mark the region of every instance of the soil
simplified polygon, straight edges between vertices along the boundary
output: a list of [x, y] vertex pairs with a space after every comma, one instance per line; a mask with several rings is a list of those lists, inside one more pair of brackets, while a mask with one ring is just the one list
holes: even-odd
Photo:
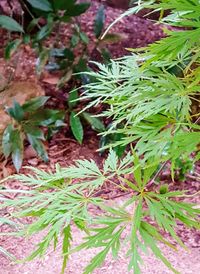
[[[50, 142], [46, 144], [50, 160], [48, 164], [44, 164], [34, 153], [28, 145], [25, 154], [24, 166], [34, 166], [43, 169], [54, 170], [55, 164], [58, 163], [62, 166], [70, 165], [75, 159], [94, 159], [101, 166], [105, 155], [101, 156], [97, 151], [99, 144], [99, 137], [88, 127], [85, 131], [84, 142], [81, 146], [74, 140], [68, 126], [63, 131], [55, 135]], [[124, 38], [119, 42], [107, 46], [115, 59], [129, 53], [126, 48], [142, 47], [163, 37], [162, 25], [155, 25], [153, 21], [135, 16], [130, 16], [125, 18], [115, 25], [111, 31], [113, 33], [119, 33]], [[175, 268], [183, 274], [195, 274], [200, 273], [200, 263], [199, 259], [200, 245], [200, 235], [197, 231], [185, 229], [182, 225], [178, 224], [177, 233], [189, 248], [190, 252], [180, 249], [176, 254], [163, 245], [159, 246], [163, 252], [172, 263]], [[44, 259], [37, 259], [31, 262], [23, 264], [13, 264], [0, 253], [0, 264], [1, 268], [0, 273], [11, 274], [54, 274], [60, 272], [62, 259], [60, 255], [60, 246], [57, 251], [50, 250]], [[18, 258], [23, 258], [28, 255], [34, 246], [40, 239], [42, 235], [36, 235], [28, 240], [5, 237], [0, 238], [0, 244], [14, 254]], [[22, 47], [20, 55], [20, 61], [13, 79], [21, 80], [34, 78], [34, 73], [35, 55], [29, 47]], [[110, 254], [102, 266], [93, 272], [96, 274], [124, 274], [129, 273], [127, 270], [128, 261], [125, 254], [127, 249], [124, 248], [120, 251], [119, 258], [115, 261]], [[50, 102], [50, 106], [64, 107], [63, 98], [66, 99], [70, 87], [66, 87], [59, 91], [55, 91], [55, 85], [51, 83], [54, 75], [45, 74], [39, 83], [45, 88], [46, 94], [54, 95]], [[71, 255], [65, 274], [78, 274], [83, 272], [83, 269], [95, 254], [96, 250], [87, 250]], [[94, 2], [87, 14], [81, 17], [83, 29], [90, 37], [91, 43], [90, 52], [93, 60], [98, 60], [99, 56], [97, 51], [92, 46], [95, 39], [93, 33], [93, 23], [96, 12], [99, 7], [99, 3]], [[140, 266], [143, 274], [164, 274], [173, 273], [151, 254], [144, 255], [144, 265]], [[189, 189], [189, 193], [194, 193], [199, 190], [199, 184], [192, 176], [188, 176], [186, 182], [169, 183], [169, 174], [163, 174], [162, 183], [168, 182], [173, 189]], [[105, 28], [124, 11], [106, 6], [106, 21]], [[111, 189], [107, 192], [103, 192], [107, 199], [115, 199], [118, 203], [122, 203], [124, 199], [122, 193], [115, 189]], [[2, 162], [2, 170], [4, 176], [11, 174], [15, 171], [10, 162], [6, 164]], [[74, 245], [80, 244], [83, 234], [74, 227], [73, 232]], [[19, 182], [12, 182], [5, 186], [16, 188], [24, 188]], [[63, 29], [62, 39], [68, 41], [70, 33], [67, 29]], [[200, 205], [200, 197], [195, 196], [187, 200]], [[5, 45], [6, 39], [1, 39], [0, 43], [2, 50]], [[3, 32], [1, 36], [7, 38]], [[27, 172], [23, 168], [20, 172]], [[0, 49], [0, 58], [3, 52]], [[27, 60], [30, 60], [27, 67]]]
[[[9, 264], [9, 263], [5, 258], [1, 258], [1, 273], [8, 274], [55, 274], [61, 272], [62, 259], [60, 255], [60, 251], [61, 247], [58, 247], [58, 250], [54, 251], [51, 249], [43, 259], [38, 259], [24, 264], [16, 265]], [[164, 246], [160, 245], [160, 247], [165, 256], [169, 259], [173, 266], [182, 274], [195, 274], [200, 273], [200, 267], [199, 256], [200, 248], [190, 248], [190, 253], [180, 248], [178, 252], [173, 252]], [[113, 259], [111, 254], [108, 255], [102, 266], [94, 271], [94, 274], [125, 274], [132, 273], [127, 271], [128, 261], [125, 255], [127, 250], [123, 247], [117, 260]], [[84, 268], [94, 256], [98, 250], [91, 250], [84, 251], [71, 255], [65, 274], [76, 274], [83, 273]], [[141, 267], [141, 273], [146, 274], [171, 274], [172, 272], [166, 268], [163, 264], [151, 254], [143, 255], [144, 263]], [[33, 246], [37, 242], [41, 235], [38, 235], [26, 241], [22, 240], [12, 239], [12, 246], [9, 250], [15, 252], [21, 258], [28, 254]], [[80, 243], [80, 239], [84, 236], [81, 232], [74, 229], [73, 232], [74, 245], [76, 246]], [[8, 239], [4, 244], [10, 243]]]

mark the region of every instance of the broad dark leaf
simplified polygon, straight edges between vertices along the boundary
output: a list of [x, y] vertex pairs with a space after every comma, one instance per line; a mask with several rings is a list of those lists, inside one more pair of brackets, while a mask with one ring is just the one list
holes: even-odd
[[76, 114], [75, 112], [71, 112], [70, 119], [70, 124], [72, 132], [77, 141], [81, 144], [83, 140], [83, 127], [81, 123], [80, 119]]
[[24, 118], [24, 111], [21, 106], [20, 106], [18, 102], [14, 101], [13, 105], [14, 106], [7, 109], [6, 110], [7, 113], [13, 118], [17, 121], [19, 122], [23, 120]]
[[35, 41], [36, 39], [36, 41], [40, 41], [44, 39], [48, 36], [49, 36], [53, 28], [53, 25], [50, 23], [42, 27], [38, 33], [36, 35]]
[[59, 18], [60, 22], [68, 23], [72, 21], [72, 18], [71, 17], [67, 15], [63, 15], [63, 16]]
[[74, 6], [74, 5], [76, 1], [77, 0], [53, 0], [53, 5], [55, 10], [66, 10], [73, 6]]
[[59, 120], [64, 120], [65, 114], [65, 112], [63, 111], [48, 109], [42, 109], [38, 111], [32, 115], [31, 119], [29, 119], [30, 123], [32, 123], [32, 125], [39, 126], [48, 126], [54, 124]]
[[21, 43], [21, 40], [19, 39], [15, 39], [17, 40], [14, 40], [7, 44], [5, 49], [4, 56], [6, 60], [10, 59], [10, 58], [15, 51], [17, 50]]
[[90, 7], [90, 3], [79, 3], [81, 4], [76, 4], [72, 6], [68, 9], [66, 10], [65, 15], [66, 16], [78, 16], [83, 13], [87, 11], [86, 10]]
[[104, 63], [109, 64], [111, 60], [112, 56], [111, 57], [111, 52], [107, 49], [106, 48], [102, 48], [100, 52], [101, 52], [101, 55], [103, 58]]
[[[39, 10], [47, 12], [49, 12], [53, 11], [53, 8], [51, 4], [48, 0], [27, 0], [27, 2], [29, 2], [32, 7]], [[59, 3], [59, 0], [58, 1]]]
[[37, 137], [30, 134], [27, 134], [27, 136], [28, 140], [31, 145], [35, 150], [41, 158], [43, 161], [48, 162], [48, 155], [42, 142], [42, 141], [37, 138]]
[[38, 97], [31, 99], [23, 104], [22, 107], [25, 112], [33, 112], [40, 108], [40, 107], [44, 106], [44, 105], [50, 97], [46, 96], [41, 96], [39, 97]]
[[98, 11], [97, 12], [94, 24], [94, 31], [96, 38], [99, 38], [102, 32], [104, 27], [105, 17], [105, 9], [104, 5], [101, 5]]
[[[114, 134], [110, 134], [105, 136], [101, 136], [100, 140], [100, 144], [99, 144], [101, 151], [100, 149], [100, 154], [101, 154], [107, 150], [103, 147], [110, 145], [108, 144], [112, 144], [118, 141], [121, 141], [123, 139], [124, 135], [125, 134], [115, 133]], [[126, 146], [120, 145], [113, 147], [113, 149], [118, 157], [122, 157], [123, 153], [125, 152]]]
[[76, 47], [78, 44], [80, 39], [78, 35], [77, 34], [73, 34], [72, 38], [71, 39], [71, 45], [72, 47]]
[[83, 43], [88, 44], [89, 43], [89, 39], [85, 32], [80, 32], [80, 37]]
[[21, 25], [16, 21], [10, 17], [9, 16], [1, 15], [0, 16], [0, 25], [1, 27], [6, 29], [10, 31], [19, 32], [24, 32], [24, 31]]
[[88, 72], [92, 70], [88, 67], [87, 62], [87, 60], [86, 60], [82, 58], [81, 58], [78, 63], [78, 64], [74, 66], [74, 72], [78, 73], [81, 72], [81, 74], [77, 74], [76, 77], [81, 80], [82, 80], [83, 85], [84, 84], [88, 84], [91, 80], [92, 77], [88, 76], [88, 75], [83, 73], [83, 71], [86, 72]]
[[25, 133], [30, 135], [34, 137], [35, 138], [42, 140], [45, 140], [43, 131], [38, 127], [32, 125], [31, 121], [30, 123], [26, 123], [23, 127], [23, 129]]
[[64, 48], [64, 54], [66, 58], [70, 61], [74, 61], [74, 54], [70, 49], [66, 48], [65, 50]]
[[16, 130], [11, 131], [10, 138], [11, 142], [12, 160], [15, 167], [17, 171], [18, 173], [22, 165], [23, 159], [23, 138], [19, 130], [18, 129], [14, 129]]
[[[69, 93], [68, 101], [67, 102], [70, 109], [74, 108], [74, 106], [75, 108], [78, 102], [77, 100], [78, 98], [78, 91], [76, 90], [74, 90]], [[75, 100], [77, 101], [74, 101]]]
[[3, 153], [6, 158], [10, 156], [12, 149], [11, 142], [10, 137], [11, 139], [11, 132], [14, 130], [12, 125], [11, 124], [7, 126], [3, 133], [2, 140], [2, 147]]
[[105, 126], [104, 125], [100, 119], [92, 116], [90, 113], [84, 112], [83, 111], [82, 115], [85, 120], [91, 125], [92, 129], [98, 132], [101, 132], [105, 130]]

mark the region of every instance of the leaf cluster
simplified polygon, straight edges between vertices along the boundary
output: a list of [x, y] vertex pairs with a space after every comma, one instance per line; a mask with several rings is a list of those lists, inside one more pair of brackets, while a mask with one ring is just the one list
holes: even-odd
[[[62, 272], [63, 274], [69, 255], [82, 249], [97, 248], [98, 252], [91, 261], [89, 265], [85, 268], [84, 273], [92, 273], [94, 269], [102, 264], [109, 252], [116, 258], [122, 246], [126, 246], [128, 256], [130, 260], [129, 266], [129, 270], [133, 269], [135, 273], [140, 273], [141, 252], [147, 253], [149, 247], [155, 255], [168, 267], [175, 273], [178, 273], [164, 256], [159, 248], [158, 243], [164, 243], [174, 250], [176, 250], [175, 241], [185, 247], [181, 240], [176, 234], [175, 229], [177, 220], [189, 227], [199, 228], [199, 222], [198, 220], [199, 210], [195, 208], [193, 204], [177, 201], [178, 196], [182, 197], [185, 194], [181, 192], [169, 192], [166, 188], [159, 192], [152, 192], [148, 186], [152, 177], [157, 169], [157, 165], [150, 165], [142, 167], [137, 155], [128, 154], [124, 159], [119, 160], [114, 151], [111, 151], [101, 170], [94, 161], [83, 160], [79, 160], [73, 165], [65, 168], [61, 168], [57, 164], [55, 172], [47, 172], [34, 168], [29, 168], [33, 174], [23, 175], [23, 174], [11, 176], [10, 179], [17, 179], [33, 189], [19, 194], [15, 200], [6, 200], [2, 206], [14, 206], [15, 210], [12, 216], [19, 218], [34, 217], [33, 223], [25, 226], [24, 232], [20, 231], [19, 236], [25, 235], [29, 236], [44, 230], [46, 234], [38, 244], [35, 249], [25, 261], [31, 260], [38, 256], [44, 256], [48, 248], [53, 242], [54, 250], [57, 246], [59, 238], [62, 237], [62, 247], [63, 263]], [[96, 195], [98, 190], [105, 182], [116, 185], [116, 179], [118, 179], [118, 183], [117, 187], [126, 191], [132, 189], [132, 195], [122, 206], [118, 206], [113, 201], [113, 205], [107, 205], [106, 201]], [[80, 245], [72, 248], [73, 236], [71, 229], [72, 224], [84, 232], [86, 237]], [[169, 233], [173, 241], [167, 240], [163, 233]], [[100, 208], [102, 212], [94, 214], [92, 208]], [[127, 174], [133, 175], [134, 179], [127, 179]], [[122, 236], [126, 238], [122, 242]]]
[[[18, 102], [14, 102], [12, 107], [6, 109], [7, 114], [12, 118], [12, 123], [9, 124], [4, 131], [2, 139], [2, 147], [4, 155], [7, 159], [11, 154], [13, 163], [18, 172], [21, 167], [23, 160], [24, 140], [27, 139], [30, 144], [33, 148], [44, 161], [48, 161], [48, 156], [44, 146], [43, 142], [64, 125], [64, 120], [65, 114], [63, 111], [44, 108], [43, 107], [49, 98], [46, 96], [42, 96], [31, 99], [27, 101], [21, 106]], [[41, 127], [46, 127], [48, 130], [47, 134], [45, 137]]]
[[79, 97], [77, 89], [75, 89], [70, 92], [67, 102], [68, 104], [69, 119], [69, 123], [73, 134], [77, 141], [81, 144], [82, 144], [84, 132], [83, 122], [85, 122], [91, 126], [91, 128], [97, 132], [102, 132], [106, 129], [103, 123], [100, 118], [95, 117], [91, 114], [88, 112], [84, 111], [79, 115], [78, 116], [78, 111], [76, 108], [79, 102]]
[[[10, 16], [0, 15], [0, 27], [4, 28], [12, 32], [17, 32], [21, 35], [17, 38], [11, 38], [11, 41], [6, 46], [4, 55], [6, 60], [9, 60], [12, 55], [19, 49], [22, 44], [29, 44], [35, 51], [38, 58], [36, 65], [36, 71], [39, 76], [43, 70], [47, 70], [51, 72], [60, 71], [61, 76], [58, 82], [58, 87], [62, 86], [69, 81], [72, 77], [73, 72], [77, 72], [84, 71], [89, 69], [87, 63], [89, 56], [88, 45], [90, 41], [88, 36], [82, 29], [81, 23], [79, 21], [79, 16], [83, 14], [90, 8], [90, 2], [82, 2], [80, 3], [76, 0], [70, 0], [66, 1], [60, 0], [29, 0], [20, 2], [25, 18], [27, 14], [31, 19], [23, 25]], [[105, 17], [105, 10], [104, 5], [101, 5], [97, 11], [93, 24], [94, 25], [93, 29], [96, 40], [94, 43], [94, 50], [99, 52], [103, 59], [108, 60], [110, 55], [108, 51], [104, 48], [106, 43], [118, 41], [122, 38], [118, 35], [113, 34], [113, 37], [107, 36], [101, 40], [100, 37], [104, 29]], [[62, 38], [63, 27], [67, 25], [72, 31], [68, 47]], [[48, 46], [46, 42], [51, 36], [52, 43]], [[77, 50], [81, 51], [80, 56], [74, 56]], [[81, 77], [82, 82], [84, 83], [84, 77]]]
[[[132, 55], [113, 61], [108, 65], [95, 63], [98, 69], [97, 72], [87, 72], [88, 75], [94, 77], [97, 81], [86, 85], [83, 99], [90, 99], [89, 107], [103, 103], [107, 104], [110, 107], [101, 115], [113, 119], [112, 127], [103, 135], [113, 134], [116, 133], [125, 135], [123, 139], [112, 144], [113, 147], [120, 145], [124, 146], [133, 142], [139, 155], [143, 155], [145, 161], [154, 156], [159, 161], [171, 160], [173, 165], [177, 159], [183, 154], [187, 157], [193, 152], [198, 152], [199, 136], [200, 138], [198, 121], [199, 117], [199, 112], [195, 113], [192, 112], [194, 102], [199, 102], [198, 96], [199, 92], [199, 25], [199, 17], [198, 13], [199, 5], [199, 1], [168, 1], [160, 1], [153, 3], [155, 1], [140, 1], [140, 6], [130, 9], [129, 13], [145, 8], [151, 8], [161, 12], [161, 16], [165, 10], [170, 11], [170, 14], [165, 17], [160, 19], [162, 23], [166, 25], [166, 37], [155, 43], [139, 50], [131, 49]], [[168, 25], [179, 27], [179, 30], [168, 30]]]

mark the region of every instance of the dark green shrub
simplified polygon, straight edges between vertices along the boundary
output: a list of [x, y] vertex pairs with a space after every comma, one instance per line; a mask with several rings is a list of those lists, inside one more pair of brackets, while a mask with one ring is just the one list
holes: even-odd
[[[25, 15], [28, 14], [32, 19], [23, 26], [14, 19], [5, 15], [0, 15], [0, 26], [8, 30], [9, 31], [21, 33], [18, 39], [12, 39], [7, 45], [5, 51], [5, 58], [9, 59], [14, 52], [24, 43], [32, 46], [38, 56], [36, 71], [39, 75], [45, 69], [51, 71], [60, 70], [62, 76], [57, 86], [63, 85], [70, 80], [73, 72], [82, 71], [83, 63], [87, 66], [89, 37], [81, 29], [81, 25], [77, 18], [82, 14], [86, 12], [90, 6], [90, 2], [78, 3], [74, 0], [67, 1], [41, 0], [29, 0], [21, 2], [21, 7]], [[96, 41], [94, 47], [98, 48], [101, 34], [104, 27], [105, 16], [103, 4], [99, 9], [96, 16], [94, 24], [94, 33], [96, 37]], [[71, 38], [70, 43], [66, 46], [66, 41], [62, 41], [60, 38], [62, 31], [62, 27], [66, 25], [71, 33]], [[75, 56], [75, 50], [81, 45], [81, 52], [79, 56]], [[51, 38], [50, 43], [46, 43], [49, 38]]]
[[[16, 102], [14, 102], [12, 107], [6, 109], [6, 111], [12, 119], [12, 123], [8, 125], [3, 134], [2, 143], [2, 147], [5, 158], [12, 156], [12, 160], [17, 171], [21, 168], [23, 157], [24, 144], [24, 140], [27, 140], [38, 154], [44, 161], [48, 161], [48, 156], [44, 146], [43, 141], [49, 137], [64, 125], [64, 121], [65, 113], [62, 111], [43, 108], [44, 105], [49, 98], [50, 97], [43, 96], [37, 97], [28, 101], [21, 106]], [[41, 127], [46, 127], [48, 130], [47, 136], [45, 137]]]
[[[81, 83], [87, 83], [91, 79], [85, 75], [76, 74], [85, 71], [90, 71], [87, 63], [89, 59], [88, 48], [89, 38], [82, 30], [79, 22], [78, 17], [87, 11], [90, 6], [89, 2], [79, 3], [75, 0], [66, 1], [42, 0], [29, 0], [20, 2], [24, 15], [25, 24], [22, 25], [13, 18], [4, 15], [0, 15], [0, 26], [11, 32], [19, 32], [19, 38], [11, 36], [11, 40], [6, 46], [4, 54], [5, 59], [9, 60], [12, 55], [17, 51], [22, 44], [29, 44], [35, 51], [38, 57], [36, 64], [36, 71], [39, 76], [44, 69], [51, 72], [56, 71], [60, 71], [60, 79], [57, 86], [60, 87], [70, 81], [73, 75], [77, 84]], [[92, 128], [98, 132], [104, 130], [104, 126], [100, 120], [85, 112], [81, 114], [80, 118], [76, 114], [77, 110], [72, 108], [77, 108], [78, 99], [73, 105], [68, 103], [68, 110], [71, 114], [69, 120], [72, 132], [79, 143], [82, 143], [83, 135], [83, 128], [81, 120], [84, 120], [92, 126]], [[118, 36], [114, 35], [108, 39], [108, 35], [102, 41], [100, 37], [104, 28], [105, 14], [104, 6], [102, 4], [96, 14], [94, 22], [94, 33], [96, 40], [94, 43], [94, 48], [100, 51], [104, 59], [109, 58], [107, 50], [101, 47], [101, 43], [106, 43], [107, 39], [111, 42], [120, 39]], [[63, 26], [68, 27], [71, 32], [71, 36], [68, 46], [60, 38]], [[81, 45], [81, 51], [78, 56], [75, 56], [75, 52]], [[73, 91], [69, 96], [69, 100], [73, 95]], [[47, 158], [43, 154], [42, 159]], [[24, 142], [21, 139], [21, 144]], [[8, 154], [3, 153], [7, 156]], [[50, 43], [48, 42], [50, 38]]]

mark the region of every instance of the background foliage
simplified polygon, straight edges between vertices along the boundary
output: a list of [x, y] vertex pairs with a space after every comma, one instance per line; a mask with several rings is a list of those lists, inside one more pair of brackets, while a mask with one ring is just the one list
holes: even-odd
[[[4, 51], [4, 56], [7, 61], [19, 50], [21, 45], [26, 44], [30, 45], [38, 56], [36, 64], [36, 72], [39, 77], [44, 70], [52, 72], [58, 71], [60, 74], [60, 79], [57, 85], [57, 89], [61, 87], [73, 78], [77, 84], [88, 82], [90, 78], [83, 75], [72, 74], [82, 71], [90, 70], [87, 63], [90, 57], [88, 51], [89, 37], [81, 29], [81, 25], [78, 18], [89, 9], [91, 3], [87, 2], [80, 3], [74, 0], [66, 1], [47, 1], [29, 0], [27, 1], [20, 1], [22, 12], [22, 18], [14, 18], [10, 16], [0, 15], [0, 26], [6, 29], [10, 32], [19, 32], [19, 37], [10, 35], [10, 39]], [[44, 161], [49, 160], [42, 141], [50, 138], [53, 133], [58, 129], [65, 125], [65, 114], [58, 110], [42, 109], [47, 101], [46, 97], [42, 97], [27, 102], [24, 106], [20, 106], [18, 102], [14, 102], [12, 108], [7, 108], [6, 112], [12, 118], [13, 122], [5, 129], [2, 144], [4, 156], [7, 158], [12, 154], [12, 159], [16, 169], [18, 172], [22, 164], [24, 140], [28, 141]], [[66, 104], [67, 112], [70, 117], [68, 121], [72, 132], [77, 141], [81, 144], [83, 140], [84, 130], [82, 121], [84, 121], [92, 127], [97, 133], [106, 129], [100, 119], [93, 117], [89, 112], [83, 112], [80, 117], [76, 115], [79, 101], [79, 95], [77, 91], [72, 91], [69, 95]], [[94, 34], [96, 38], [94, 48], [98, 49], [104, 58], [105, 49], [98, 47], [100, 43], [106, 41], [107, 37], [102, 41], [99, 40], [104, 27], [105, 15], [104, 5], [101, 5], [95, 17], [94, 24]], [[71, 36], [68, 44], [60, 38], [63, 27], [67, 25], [71, 31]], [[45, 137], [40, 126], [48, 128], [48, 133]], [[117, 41], [115, 35], [113, 40]], [[106, 58], [109, 58], [107, 53]]]

